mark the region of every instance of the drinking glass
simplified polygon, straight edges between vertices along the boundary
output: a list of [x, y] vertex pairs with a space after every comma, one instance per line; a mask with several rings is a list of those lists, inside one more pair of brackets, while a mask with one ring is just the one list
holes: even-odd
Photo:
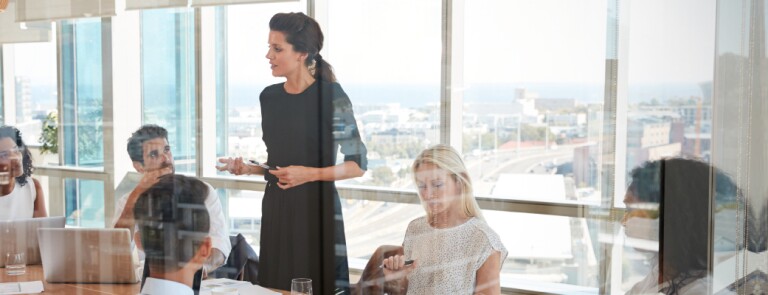
[[294, 278], [296, 279], [292, 279], [291, 288], [291, 295], [312, 295], [312, 280], [308, 278]]
[[0, 163], [0, 185], [6, 185], [10, 184], [11, 179], [10, 172], [10, 164], [8, 163]]
[[26, 273], [26, 260], [24, 252], [20, 252], [16, 253], [11, 252], [6, 254], [6, 271], [7, 275], [22, 275]]

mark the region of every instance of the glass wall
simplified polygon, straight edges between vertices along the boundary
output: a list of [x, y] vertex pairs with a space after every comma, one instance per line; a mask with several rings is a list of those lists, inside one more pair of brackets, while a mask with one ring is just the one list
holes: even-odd
[[742, 3], [733, 3], [718, 0], [716, 7], [715, 69], [712, 107], [713, 113], [711, 163], [729, 175], [738, 186], [740, 194], [732, 198], [717, 198], [712, 201], [715, 209], [714, 218], [713, 256], [715, 260], [713, 290], [725, 289], [738, 294], [760, 293], [767, 288], [765, 274], [768, 267], [768, 241], [766, 226], [768, 219], [768, 185], [765, 180], [765, 168], [768, 163], [765, 147], [768, 142], [766, 135], [767, 124], [762, 115], [768, 107], [768, 79], [768, 62], [768, 29], [766, 19], [768, 15], [768, 7], [764, 1], [749, 1]]
[[[109, 24], [103, 18], [56, 21], [59, 42], [14, 44], [12, 77], [3, 76], [1, 90], [15, 85], [15, 96], [0, 99], [16, 103], [15, 118], [29, 145], [37, 145], [47, 114], [58, 114], [61, 154], [44, 156], [41, 173], [48, 197], [52, 212], [63, 212], [70, 226], [103, 227], [105, 218], [104, 201], [114, 199], [109, 186], [122, 181], [108, 153], [124, 149], [125, 141], [108, 139], [124, 122], [106, 122], [105, 110], [104, 90], [131, 79], [112, 80], [102, 61], [107, 56], [134, 61], [140, 67], [134, 87], [142, 94], [135, 102], [142, 124], [157, 124], [167, 129], [177, 172], [201, 177], [216, 187], [231, 234], [242, 233], [258, 253], [262, 220], [263, 178], [200, 173], [216, 163], [199, 163], [197, 144], [203, 138], [215, 141], [215, 155], [266, 161], [268, 152], [262, 138], [259, 94], [266, 86], [285, 81], [271, 76], [266, 57], [269, 19], [277, 12], [311, 12], [320, 21], [325, 37], [322, 57], [334, 66], [338, 81], [351, 100], [363, 142], [367, 147], [368, 168], [363, 176], [338, 182], [353, 283], [378, 245], [402, 245], [409, 222], [424, 215], [409, 166], [420, 151], [441, 141], [441, 134], [459, 134], [457, 142], [487, 222], [509, 251], [500, 272], [502, 290], [553, 293], [622, 294], [646, 284], [656, 293], [663, 251], [706, 249], [706, 263], [671, 284], [703, 283], [716, 293], [724, 289], [747, 292], [767, 260], [764, 232], [766, 182], [761, 180], [766, 166], [765, 105], [765, 8], [762, 0], [730, 4], [713, 0], [692, 1], [569, 0], [517, 1], [492, 0], [442, 1], [306, 0], [291, 2], [154, 9], [118, 13]], [[638, 190], [642, 177], [632, 171], [646, 162], [674, 158], [692, 159], [708, 166], [702, 186], [672, 193], [672, 168], [649, 170], [663, 192], [656, 200], [644, 200], [648, 195]], [[684, 217], [696, 210], [670, 201], [687, 199], [695, 192], [706, 213], [693, 218], [692, 226], [707, 225], [705, 240], [692, 245], [670, 242], [671, 214]], [[136, 56], [105, 52], [104, 40], [138, 39]], [[208, 103], [207, 86], [215, 85], [215, 109], [196, 112], [199, 95]], [[216, 128], [197, 128], [196, 123], [214, 113]], [[196, 44], [212, 29], [214, 46]], [[215, 72], [215, 83], [201, 80], [200, 70]], [[445, 126], [446, 116], [461, 117], [461, 124]], [[117, 163], [130, 163], [123, 151], [112, 158]], [[124, 36], [126, 24], [135, 24], [135, 36]], [[683, 178], [696, 181], [692, 168]], [[446, 75], [460, 79], [448, 82]]]

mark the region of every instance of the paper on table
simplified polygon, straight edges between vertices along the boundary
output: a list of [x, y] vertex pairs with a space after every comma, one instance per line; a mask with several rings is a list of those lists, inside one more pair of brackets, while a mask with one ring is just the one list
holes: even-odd
[[275, 292], [257, 285], [253, 285], [249, 282], [245, 281], [240, 281], [228, 279], [211, 279], [202, 281], [200, 290], [199, 295], [211, 295], [211, 289], [217, 287], [226, 287], [237, 288], [240, 295], [279, 295], [280, 293]]
[[236, 288], [242, 285], [250, 285], [250, 282], [219, 278], [220, 279], [213, 279], [203, 280], [200, 284], [200, 291], [212, 289], [218, 287], [223, 287]]
[[42, 281], [31, 281], [29, 282], [20, 282], [4, 283], [0, 283], [0, 294], [4, 295], [9, 294], [35, 294], [43, 292], [44, 290]]
[[245, 281], [241, 281], [223, 278], [216, 279], [208, 279], [202, 281], [200, 290], [199, 295], [211, 295], [211, 289], [217, 287], [224, 287], [237, 288], [240, 295], [279, 295], [280, 293], [275, 292], [257, 285], [253, 285], [249, 282]]
[[203, 292], [210, 292], [211, 288], [222, 287], [239, 288], [240, 286], [251, 285], [251, 283], [246, 281], [241, 281], [224, 278], [218, 278], [216, 279], [207, 279], [202, 281], [200, 291]]
[[280, 295], [280, 293], [276, 292], [260, 286], [256, 285], [252, 285], [248, 286], [240, 287], [239, 290], [240, 295]]

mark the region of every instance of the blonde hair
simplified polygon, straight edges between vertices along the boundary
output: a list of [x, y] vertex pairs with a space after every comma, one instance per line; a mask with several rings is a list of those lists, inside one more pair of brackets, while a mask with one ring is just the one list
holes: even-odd
[[[412, 164], [412, 169], [415, 183], [416, 172], [423, 164], [432, 164], [443, 170], [449, 172], [453, 178], [457, 181], [461, 188], [461, 192], [463, 208], [464, 213], [469, 217], [476, 217], [480, 219], [484, 219], [480, 208], [473, 194], [472, 183], [465, 165], [461, 157], [457, 151], [449, 145], [439, 144], [426, 149], [419, 154]], [[422, 202], [429, 219], [432, 218], [429, 210], [427, 210], [426, 203]]]

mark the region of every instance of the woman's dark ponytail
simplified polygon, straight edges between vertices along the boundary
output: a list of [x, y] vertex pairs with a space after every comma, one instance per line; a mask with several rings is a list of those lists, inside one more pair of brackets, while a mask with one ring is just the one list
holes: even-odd
[[324, 60], [319, 53], [314, 56], [315, 66], [315, 74], [314, 72], [315, 79], [331, 82], [336, 82], [336, 78], [334, 73], [333, 68], [328, 62]]

